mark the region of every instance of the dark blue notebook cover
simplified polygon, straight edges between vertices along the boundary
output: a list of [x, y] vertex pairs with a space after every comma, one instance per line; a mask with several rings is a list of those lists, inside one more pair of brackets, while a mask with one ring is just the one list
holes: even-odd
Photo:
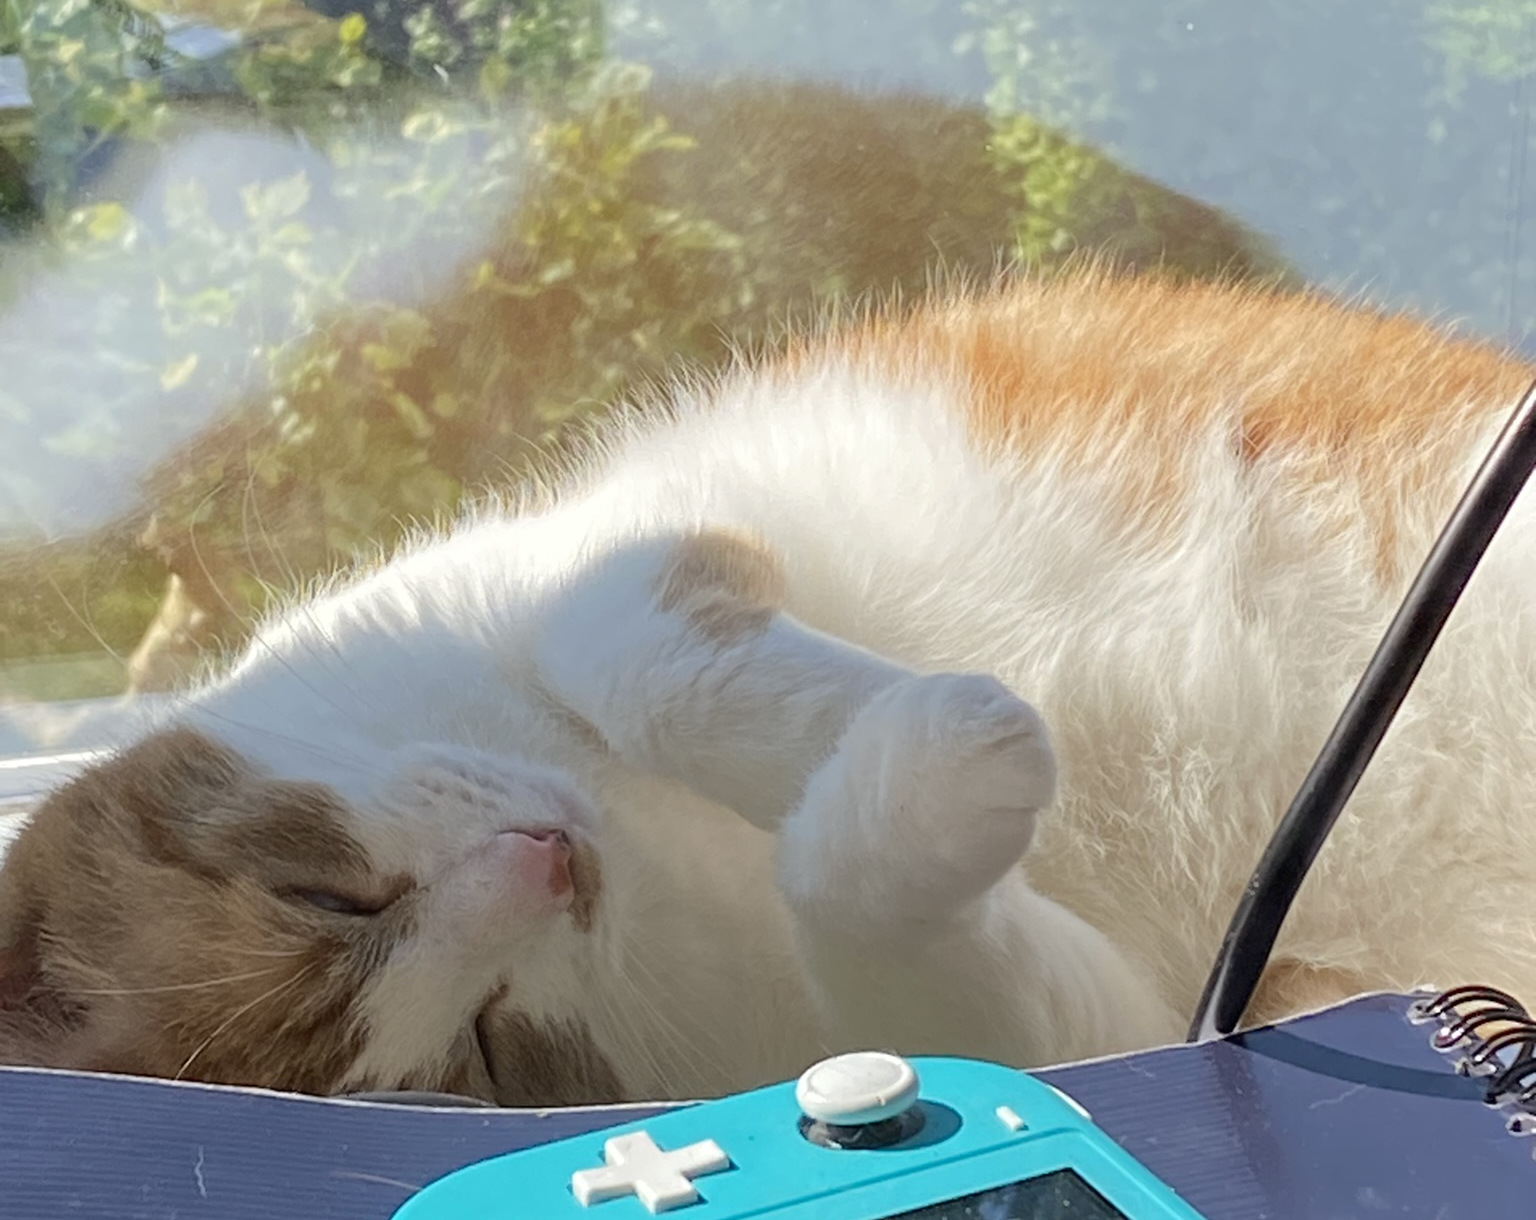
[[[1433, 1028], [1409, 1022], [1407, 997], [1380, 995], [1222, 1042], [1156, 1051], [1039, 1073], [1085, 1104], [1100, 1125], [1211, 1220], [1531, 1220], [1536, 1217], [1536, 1168], [1529, 1140], [1508, 1133], [1503, 1116], [1429, 1043]], [[654, 1113], [655, 1108], [530, 1112], [421, 1109], [310, 1099], [261, 1092], [0, 1068], [0, 1219], [18, 1220], [384, 1220], [418, 1187], [472, 1160]]]

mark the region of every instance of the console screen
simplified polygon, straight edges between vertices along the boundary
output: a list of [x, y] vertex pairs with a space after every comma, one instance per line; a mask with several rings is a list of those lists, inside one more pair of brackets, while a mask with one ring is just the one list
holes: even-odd
[[1077, 1173], [1064, 1169], [1022, 1181], [997, 1187], [959, 1198], [890, 1216], [885, 1220], [1130, 1220], [1125, 1214], [1113, 1206]]

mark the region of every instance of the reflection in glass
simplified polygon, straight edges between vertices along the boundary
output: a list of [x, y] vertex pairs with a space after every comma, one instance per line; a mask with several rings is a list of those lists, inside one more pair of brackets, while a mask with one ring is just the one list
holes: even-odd
[[1206, 0], [644, 0], [311, 0], [40, 0], [0, 6], [0, 755], [82, 742], [90, 715], [37, 704], [173, 689], [240, 640], [272, 600], [393, 543], [415, 522], [443, 519], [487, 486], [515, 486], [583, 421], [680, 371], [719, 369], [740, 350], [772, 350], [792, 325], [957, 278], [985, 279], [1008, 260], [1037, 275], [1089, 255], [1146, 268], [1321, 285], [1466, 318], [1472, 328], [1520, 343], [1536, 328], [1536, 261], [1523, 225], [1536, 23], [1525, 0], [1401, 0], [1382, 6]]

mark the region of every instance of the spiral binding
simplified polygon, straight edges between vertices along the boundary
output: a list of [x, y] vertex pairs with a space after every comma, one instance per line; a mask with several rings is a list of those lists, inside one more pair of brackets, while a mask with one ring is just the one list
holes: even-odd
[[[1485, 1099], [1489, 1104], [1514, 1112], [1507, 1125], [1514, 1134], [1536, 1135], [1536, 1018], [1516, 999], [1501, 990], [1480, 984], [1452, 988], [1430, 998], [1413, 1001], [1409, 1014], [1415, 1021], [1439, 1023], [1431, 1043], [1442, 1052], [1464, 1051], [1456, 1066], [1459, 1073], [1484, 1080]], [[1485, 1036], [1482, 1031], [1496, 1026], [1498, 1031]]]

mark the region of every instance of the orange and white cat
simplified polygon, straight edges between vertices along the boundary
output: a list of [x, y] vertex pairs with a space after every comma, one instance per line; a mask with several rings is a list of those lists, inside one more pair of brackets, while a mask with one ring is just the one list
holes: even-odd
[[[1311, 296], [1080, 274], [883, 315], [608, 424], [567, 474], [528, 504], [492, 509], [274, 617], [237, 663], [44, 803], [0, 870], [0, 1052], [14, 1060], [310, 1090], [437, 1087], [528, 1105], [715, 1094], [790, 1075], [827, 1051], [868, 1044], [1040, 1064], [1178, 1039], [1242, 885], [1453, 501], [1533, 370], [1485, 346]], [[1375, 988], [1479, 978], [1536, 998], [1536, 838], [1527, 827], [1536, 761], [1536, 566], [1529, 500], [1507, 522], [1302, 894], [1253, 1014], [1265, 1018]]]

